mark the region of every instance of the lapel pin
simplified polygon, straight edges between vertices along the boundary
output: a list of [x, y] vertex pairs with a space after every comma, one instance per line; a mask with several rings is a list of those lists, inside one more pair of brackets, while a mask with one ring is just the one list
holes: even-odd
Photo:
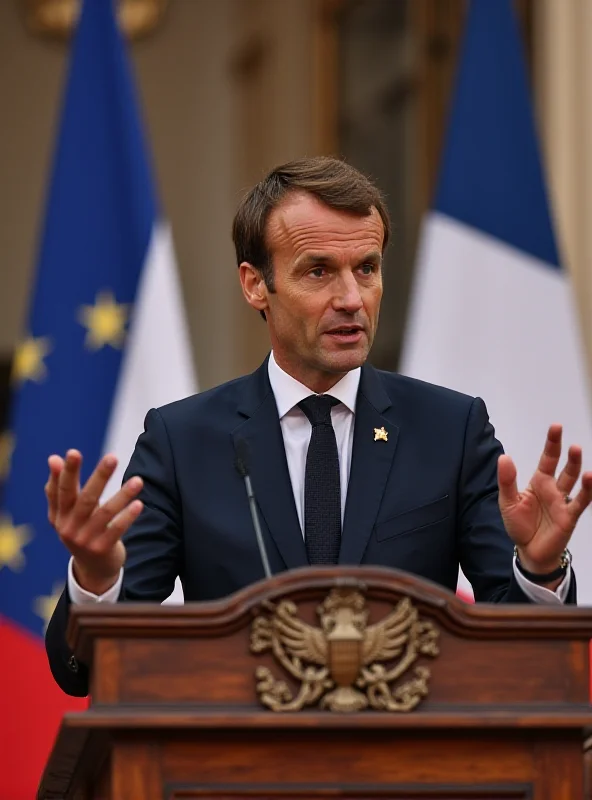
[[388, 434], [384, 427], [379, 428], [374, 428], [374, 441], [379, 441], [381, 440], [387, 442], [388, 440]]

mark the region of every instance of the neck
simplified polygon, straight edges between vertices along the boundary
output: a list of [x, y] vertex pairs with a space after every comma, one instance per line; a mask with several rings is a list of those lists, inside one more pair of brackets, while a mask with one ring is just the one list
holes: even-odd
[[285, 372], [297, 381], [307, 387], [312, 392], [316, 394], [322, 394], [327, 392], [341, 380], [348, 373], [332, 373], [313, 370], [298, 369], [290, 362], [285, 360], [273, 350], [274, 358], [279, 367]]

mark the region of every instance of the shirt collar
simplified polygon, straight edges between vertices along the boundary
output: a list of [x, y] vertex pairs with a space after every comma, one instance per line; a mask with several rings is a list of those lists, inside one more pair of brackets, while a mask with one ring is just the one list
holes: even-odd
[[[284, 416], [301, 401], [313, 393], [310, 389], [295, 379], [279, 367], [271, 351], [268, 363], [268, 373], [271, 386], [276, 402], [280, 419]], [[361, 373], [361, 367], [350, 371], [326, 393], [334, 397], [346, 406], [354, 414]]]

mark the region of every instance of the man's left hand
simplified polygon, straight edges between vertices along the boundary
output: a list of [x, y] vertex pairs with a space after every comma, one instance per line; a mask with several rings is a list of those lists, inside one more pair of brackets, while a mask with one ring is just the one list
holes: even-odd
[[517, 486], [517, 470], [511, 458], [506, 455], [499, 456], [498, 465], [499, 505], [506, 530], [517, 547], [519, 560], [526, 570], [538, 574], [547, 574], [556, 570], [578, 520], [592, 500], [592, 472], [583, 472], [580, 492], [572, 499], [570, 495], [580, 475], [582, 463], [582, 449], [574, 445], [569, 448], [567, 463], [557, 479], [555, 475], [561, 454], [562, 425], [550, 425], [544, 450], [536, 470], [528, 486], [523, 492], [519, 492]]

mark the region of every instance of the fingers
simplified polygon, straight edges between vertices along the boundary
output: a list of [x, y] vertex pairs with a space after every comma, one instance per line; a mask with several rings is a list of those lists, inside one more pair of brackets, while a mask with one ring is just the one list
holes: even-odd
[[58, 514], [61, 516], [68, 514], [74, 505], [78, 496], [80, 468], [82, 461], [82, 455], [76, 450], [69, 450], [66, 455], [65, 462], [58, 479], [58, 493], [57, 498]]
[[51, 456], [49, 460], [50, 475], [46, 487], [49, 509], [48, 514], [56, 529], [61, 541], [74, 558], [79, 575], [83, 575], [83, 587], [98, 594], [113, 584], [125, 560], [125, 546], [120, 539], [142, 512], [144, 504], [136, 498], [144, 486], [141, 478], [134, 476], [103, 506], [98, 505], [106, 486], [117, 466], [117, 459], [112, 455], [107, 455], [102, 458], [83, 488], [79, 490], [79, 480], [82, 457], [78, 451], [69, 450], [64, 461], [58, 456]]
[[72, 507], [69, 523], [74, 531], [80, 530], [87, 522], [95, 510], [106, 486], [117, 466], [117, 459], [110, 454], [103, 457], [78, 495], [76, 500]]
[[554, 476], [558, 465], [561, 453], [562, 427], [560, 424], [552, 424], [549, 428], [544, 449], [539, 462], [538, 469], [547, 475]]
[[83, 526], [72, 525], [69, 518], [68, 524], [59, 530], [60, 538], [62, 542], [74, 557], [79, 574], [83, 576], [82, 587], [99, 595], [113, 584], [125, 559], [125, 548], [121, 540], [125, 533], [142, 512], [144, 504], [135, 497], [143, 488], [143, 481], [137, 476], [128, 481], [116, 495], [102, 507], [98, 507]]
[[106, 528], [104, 533], [101, 537], [106, 551], [122, 538], [132, 524], [140, 515], [144, 507], [142, 501], [138, 500], [134, 500], [115, 516]]
[[588, 506], [592, 500], [592, 472], [585, 472], [582, 477], [582, 484], [580, 490], [575, 498], [574, 497], [568, 507], [568, 508], [574, 519], [574, 526], [578, 519]]
[[508, 455], [501, 455], [498, 460], [498, 477], [499, 499], [499, 505], [502, 510], [511, 506], [519, 502], [519, 494], [517, 486], [517, 471], [513, 461]]
[[108, 555], [113, 549], [131, 525], [138, 517], [143, 509], [143, 503], [139, 500], [134, 500], [129, 503], [117, 514], [111, 520], [104, 528], [83, 529], [72, 543], [80, 560], [83, 556], [87, 564], [93, 563], [96, 567], [96, 558]]
[[560, 492], [565, 495], [569, 495], [574, 487], [580, 474], [582, 465], [582, 448], [574, 445], [569, 448], [568, 455], [568, 460], [557, 481], [557, 486]]
[[49, 457], [48, 462], [50, 473], [48, 480], [44, 488], [48, 504], [48, 518], [52, 526], [55, 526], [58, 508], [58, 485], [59, 477], [64, 466], [64, 460], [59, 456], [53, 455]]
[[141, 491], [143, 487], [143, 482], [141, 478], [132, 476], [112, 498], [95, 511], [89, 523], [89, 530], [94, 533], [100, 533], [107, 527], [113, 527], [114, 518], [129, 506]]

